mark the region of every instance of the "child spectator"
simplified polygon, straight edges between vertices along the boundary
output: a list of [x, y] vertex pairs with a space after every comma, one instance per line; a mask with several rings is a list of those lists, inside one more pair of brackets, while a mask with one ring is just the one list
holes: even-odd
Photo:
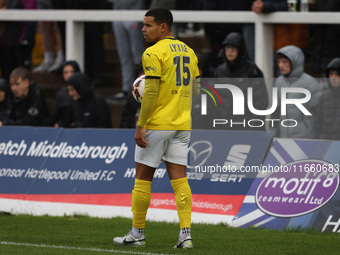
[[[54, 127], [58, 127], [71, 128], [73, 121], [73, 101], [72, 97], [68, 93], [66, 85], [57, 92], [56, 97], [56, 105], [51, 117], [52, 124]], [[63, 80], [66, 82], [69, 77], [76, 73], [80, 72], [80, 68], [77, 62], [73, 60], [68, 60], [63, 65], [62, 72]]]
[[27, 69], [22, 67], [18, 67], [13, 70], [10, 76], [10, 88], [13, 94], [12, 103], [9, 112], [9, 116], [1, 122], [0, 120], [0, 125], [17, 125], [38, 126], [42, 126], [45, 124], [49, 114], [47, 105], [41, 91], [34, 82], [31, 81], [30, 73]]
[[[273, 114], [271, 119], [280, 119], [280, 123], [285, 119], [287, 120], [285, 126], [281, 125], [277, 125], [276, 130], [276, 136], [284, 138], [309, 138], [311, 139], [316, 137], [314, 130], [314, 119], [313, 114], [314, 114], [321, 95], [321, 85], [318, 84], [317, 80], [304, 72], [304, 66], [305, 60], [304, 55], [301, 49], [295, 46], [290, 45], [279, 49], [276, 53], [277, 61], [281, 74], [275, 82], [275, 85], [278, 89], [278, 106], [277, 111]], [[298, 107], [293, 104], [287, 104], [286, 109], [286, 115], [279, 115], [281, 102], [281, 89], [286, 87], [295, 88], [303, 88], [309, 90], [311, 94], [310, 100], [302, 105], [313, 115], [305, 115]], [[287, 93], [287, 99], [296, 99], [301, 97], [301, 93]], [[293, 120], [295, 121], [288, 121], [288, 119]]]
[[[227, 35], [222, 44], [223, 47], [220, 53], [223, 57], [225, 61], [216, 68], [215, 73], [215, 77], [220, 78], [249, 78], [247, 79], [232, 79], [231, 82], [242, 90], [245, 96], [247, 94], [247, 90], [250, 86], [253, 90], [253, 97], [254, 107], [259, 110], [265, 110], [268, 105], [268, 95], [262, 72], [248, 56], [244, 39], [240, 33], [233, 32]], [[233, 116], [232, 107], [233, 100], [230, 94], [226, 100], [228, 106], [226, 111], [226, 115], [234, 118], [235, 119], [239, 118], [240, 123], [244, 119], [247, 121], [254, 118], [264, 120], [265, 116], [255, 116], [250, 111], [246, 111], [245, 115]], [[249, 127], [248, 129], [259, 130], [259, 128], [253, 128]], [[245, 130], [245, 128], [237, 127], [239, 129]], [[262, 130], [266, 129], [264, 125], [261, 129]], [[246, 106], [245, 109], [249, 109]]]
[[74, 74], [69, 78], [67, 80], [67, 87], [69, 95], [73, 98], [74, 127], [79, 128], [112, 128], [111, 112], [110, 108], [102, 97], [97, 93], [95, 91], [91, 84], [91, 82], [87, 75], [79, 72]]

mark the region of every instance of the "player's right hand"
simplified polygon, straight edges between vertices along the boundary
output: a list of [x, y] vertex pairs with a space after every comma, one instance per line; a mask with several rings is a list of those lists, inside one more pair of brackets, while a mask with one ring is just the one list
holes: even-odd
[[137, 127], [134, 139], [135, 139], [136, 144], [141, 147], [144, 148], [148, 146], [148, 144], [145, 140], [144, 138], [145, 134], [145, 130], [144, 127]]

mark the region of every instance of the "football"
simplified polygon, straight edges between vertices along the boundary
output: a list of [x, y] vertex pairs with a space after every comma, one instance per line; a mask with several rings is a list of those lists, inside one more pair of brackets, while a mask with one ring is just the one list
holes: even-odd
[[145, 88], [145, 75], [143, 75], [139, 77], [134, 81], [132, 88], [132, 94], [135, 100], [140, 103], [142, 102], [143, 93]]

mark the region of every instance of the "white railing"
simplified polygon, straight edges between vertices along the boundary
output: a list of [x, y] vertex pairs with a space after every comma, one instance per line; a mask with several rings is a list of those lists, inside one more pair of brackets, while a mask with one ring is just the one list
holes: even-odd
[[[174, 21], [179, 22], [219, 23], [255, 23], [255, 61], [262, 70], [266, 77], [273, 77], [273, 35], [272, 30], [273, 24], [303, 23], [308, 24], [340, 24], [340, 13], [332, 12], [323, 13], [313, 12], [279, 12], [263, 15], [258, 15], [252, 12], [226, 11], [173, 11]], [[99, 10], [93, 11], [73, 10], [0, 10], [0, 21], [66, 21], [66, 59], [76, 59], [80, 64], [82, 68], [84, 64], [84, 31], [83, 27], [84, 22], [134, 21], [142, 21], [146, 11], [135, 11]]]

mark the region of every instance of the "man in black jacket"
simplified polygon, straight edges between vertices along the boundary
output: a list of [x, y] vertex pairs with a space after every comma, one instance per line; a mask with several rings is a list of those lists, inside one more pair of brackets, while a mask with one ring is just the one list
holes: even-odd
[[316, 112], [314, 128], [318, 138], [336, 140], [340, 140], [340, 58], [335, 58], [329, 63], [327, 67], [328, 87], [329, 89], [323, 93], [319, 102]]
[[9, 116], [4, 121], [0, 122], [0, 126], [3, 125], [15, 125], [38, 126], [43, 126], [45, 122], [49, 115], [48, 108], [46, 104], [45, 100], [40, 89], [36, 85], [35, 83], [31, 82], [30, 73], [27, 69], [22, 67], [18, 67], [13, 70], [10, 76], [10, 88], [13, 94], [12, 104], [11, 104], [9, 112]]
[[95, 92], [87, 75], [79, 72], [80, 73], [74, 73], [66, 82], [69, 95], [73, 98], [74, 102], [73, 106], [74, 118], [74, 127], [79, 128], [83, 127], [86, 128], [112, 128], [111, 112], [110, 108], [105, 101], [99, 94]]
[[[268, 95], [266, 86], [264, 81], [263, 74], [253, 61], [250, 60], [247, 54], [245, 43], [243, 38], [240, 33], [233, 32], [228, 35], [222, 43], [223, 47], [220, 53], [224, 58], [225, 62], [218, 66], [215, 71], [215, 77], [220, 78], [230, 78], [228, 81], [232, 84], [237, 86], [242, 90], [244, 95], [248, 95], [247, 91], [248, 87], [253, 88], [253, 104], [256, 110], [265, 110], [268, 105]], [[226, 109], [226, 116], [236, 118], [240, 123], [244, 120], [257, 119], [265, 120], [264, 116], [256, 116], [248, 110], [246, 110], [245, 115], [233, 116], [231, 112], [233, 100], [229, 94], [224, 95], [227, 104]], [[257, 128], [247, 127], [243, 128], [240, 126], [232, 129], [253, 130], [265, 130], [264, 124], [261, 128]], [[245, 109], [249, 108], [245, 104]], [[238, 79], [240, 78], [249, 78], [247, 79]]]
[[244, 39], [240, 33], [233, 32], [226, 36], [222, 44], [223, 47], [219, 55], [224, 58], [224, 62], [216, 68], [215, 73], [215, 77], [221, 78], [225, 77], [230, 78], [263, 78], [263, 74], [253, 61], [249, 59], [246, 49], [246, 47]]

